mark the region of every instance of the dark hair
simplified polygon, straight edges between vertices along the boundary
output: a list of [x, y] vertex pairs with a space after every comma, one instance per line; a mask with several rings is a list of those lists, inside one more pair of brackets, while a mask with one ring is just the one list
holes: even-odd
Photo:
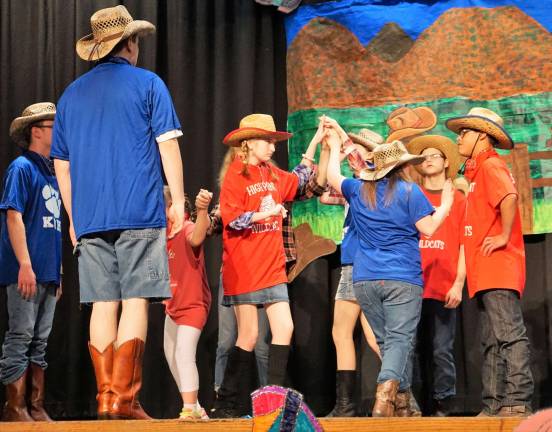
[[110, 55], [115, 55], [119, 54], [122, 50], [126, 48], [129, 41], [134, 42], [138, 39], [138, 34], [134, 34], [129, 37], [124, 39], [123, 39], [117, 43], [113, 49], [111, 50]]
[[[392, 203], [394, 196], [396, 187], [399, 181], [410, 181], [408, 175], [399, 167], [394, 169], [382, 178], [388, 178], [388, 183], [386, 187], [384, 202], [384, 207], [388, 207]], [[365, 181], [362, 186], [361, 191], [361, 195], [368, 208], [375, 211], [377, 207], [376, 190], [378, 182], [383, 179], [376, 181]]]

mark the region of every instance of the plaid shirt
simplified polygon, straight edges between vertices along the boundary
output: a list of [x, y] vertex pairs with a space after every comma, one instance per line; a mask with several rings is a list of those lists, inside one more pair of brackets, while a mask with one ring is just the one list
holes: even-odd
[[[306, 200], [316, 196], [320, 196], [325, 192], [325, 187], [318, 185], [317, 178], [316, 167], [312, 169], [302, 165], [298, 165], [293, 171], [299, 178], [299, 184], [295, 200]], [[282, 230], [283, 240], [286, 259], [286, 264], [296, 260], [296, 253], [295, 240], [293, 231], [291, 207], [293, 203], [289, 202], [284, 205], [288, 212], [287, 217], [283, 219]], [[222, 232], [223, 227], [219, 209], [220, 205], [219, 203], [210, 211], [210, 225], [207, 232], [209, 236], [223, 233]], [[238, 218], [251, 219], [247, 212]]]

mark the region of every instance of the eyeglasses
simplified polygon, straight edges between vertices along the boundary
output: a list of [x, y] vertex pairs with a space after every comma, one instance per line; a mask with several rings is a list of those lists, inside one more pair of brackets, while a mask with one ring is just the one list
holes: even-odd
[[459, 133], [459, 136], [462, 137], [467, 133], [470, 132], [477, 132], [477, 131], [470, 129], [461, 129]]
[[436, 153], [437, 154], [433, 154], [423, 155], [425, 156], [425, 160], [431, 160], [440, 158], [445, 159], [445, 158], [442, 154]]

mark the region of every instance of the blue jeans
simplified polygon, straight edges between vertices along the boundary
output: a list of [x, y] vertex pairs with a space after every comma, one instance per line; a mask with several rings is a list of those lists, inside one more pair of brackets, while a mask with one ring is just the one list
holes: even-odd
[[15, 283], [6, 287], [7, 293], [7, 306], [9, 321], [2, 348], [2, 356], [0, 360], [0, 379], [5, 385], [13, 382], [20, 378], [31, 362], [44, 369], [48, 366], [45, 360], [47, 342], [52, 326], [56, 302], [56, 288], [55, 284], [37, 284], [37, 293], [29, 300], [23, 299]]
[[409, 369], [410, 375], [414, 366], [414, 376], [419, 379], [422, 372], [420, 353], [423, 360], [426, 360], [423, 351], [425, 346], [429, 346], [431, 350], [431, 374], [433, 378], [432, 387], [432, 396], [434, 400], [442, 400], [456, 395], [456, 372], [454, 354], [454, 344], [456, 329], [456, 309], [449, 309], [444, 307], [444, 302], [433, 299], [423, 299], [421, 317], [417, 333], [416, 346]]
[[497, 289], [480, 292], [476, 297], [480, 317], [481, 339], [483, 352], [482, 379], [482, 399], [485, 411], [494, 414], [502, 407], [523, 405], [530, 409], [534, 386], [532, 374], [530, 368], [530, 348], [522, 313], [518, 294], [514, 291], [506, 289]]
[[399, 380], [399, 389], [402, 391], [410, 389], [410, 376], [407, 369], [413, 347], [416, 330], [420, 316], [422, 300], [422, 287], [401, 281], [389, 280], [378, 280], [376, 281], [362, 281], [354, 283], [355, 296], [364, 314], [373, 330], [382, 355], [382, 363], [377, 382], [382, 383], [388, 380]]
[[[217, 392], [223, 381], [227, 361], [230, 350], [234, 347], [237, 339], [237, 326], [236, 319], [233, 307], [222, 306], [223, 292], [222, 277], [220, 280], [218, 302], [218, 339], [216, 352], [215, 373], [214, 387]], [[267, 384], [268, 358], [269, 346], [271, 338], [270, 328], [265, 308], [258, 308], [258, 339], [255, 347], [255, 351], [258, 373], [259, 382], [262, 387]]]

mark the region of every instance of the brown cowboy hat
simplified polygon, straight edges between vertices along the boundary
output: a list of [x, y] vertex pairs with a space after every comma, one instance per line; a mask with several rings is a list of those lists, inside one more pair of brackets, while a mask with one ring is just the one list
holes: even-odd
[[54, 120], [56, 112], [56, 105], [50, 102], [39, 102], [26, 107], [23, 111], [20, 117], [15, 118], [11, 123], [9, 133], [11, 138], [19, 145], [25, 148], [29, 145], [26, 139], [26, 130], [31, 125], [42, 120]]
[[331, 254], [336, 251], [337, 248], [335, 242], [329, 239], [313, 234], [310, 225], [307, 223], [302, 223], [293, 229], [296, 247], [296, 251], [297, 258], [295, 262], [290, 268], [288, 272], [288, 282], [292, 282], [307, 266], [309, 264], [320, 257]]
[[384, 143], [375, 148], [373, 152], [373, 159], [374, 169], [365, 169], [359, 172], [359, 176], [362, 180], [369, 181], [374, 181], [382, 178], [393, 169], [407, 163], [417, 164], [423, 162], [426, 157], [410, 154], [402, 142], [398, 141], [394, 141], [390, 143]]
[[503, 149], [512, 149], [514, 145], [512, 138], [504, 128], [504, 122], [501, 116], [489, 109], [480, 107], [475, 107], [470, 110], [466, 116], [454, 117], [446, 121], [446, 127], [457, 134], [463, 129], [471, 129], [486, 133], [494, 138], [497, 142], [496, 147]]
[[142, 20], [134, 20], [126, 8], [120, 4], [118, 6], [101, 9], [93, 14], [90, 18], [92, 33], [85, 36], [76, 42], [76, 51], [80, 58], [87, 61], [97, 61], [109, 54], [117, 43], [135, 34], [142, 36], [155, 32], [155, 27], [152, 23]]
[[421, 134], [435, 127], [437, 122], [437, 118], [434, 112], [430, 108], [422, 106], [414, 108], [406, 107], [400, 107], [390, 113], [386, 121], [389, 127], [390, 132], [386, 142], [390, 142], [403, 139]]
[[374, 150], [378, 145], [383, 143], [383, 137], [375, 132], [369, 129], [364, 128], [359, 131], [358, 134], [354, 133], [348, 133], [348, 135], [351, 139], [353, 143], [356, 143], [362, 145], [370, 151]]
[[413, 138], [408, 144], [407, 147], [410, 153], [416, 155], [421, 155], [424, 150], [428, 148], [434, 148], [439, 150], [445, 157], [448, 161], [449, 165], [446, 169], [446, 177], [452, 179], [456, 177], [461, 164], [461, 157], [458, 151], [458, 148], [452, 140], [444, 136], [438, 135], [424, 135]]
[[286, 132], [277, 131], [272, 116], [265, 114], [252, 114], [243, 118], [240, 122], [239, 128], [232, 131], [225, 136], [223, 140], [223, 143], [230, 146], [239, 146], [242, 141], [253, 138], [280, 141], [288, 140], [293, 134]]

